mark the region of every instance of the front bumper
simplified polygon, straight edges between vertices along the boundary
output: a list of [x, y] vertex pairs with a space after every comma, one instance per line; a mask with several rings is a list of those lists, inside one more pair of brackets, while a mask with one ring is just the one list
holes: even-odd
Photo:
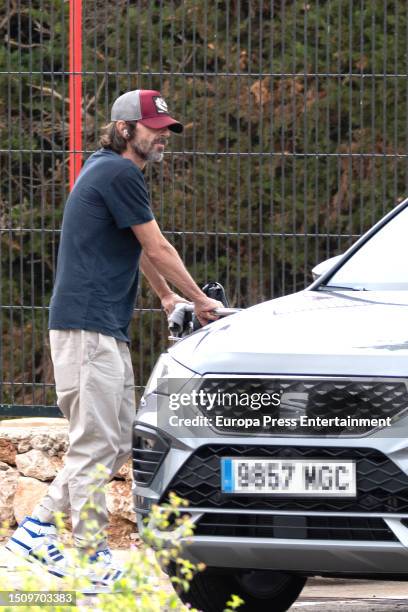
[[[209, 430], [207, 438], [172, 438], [168, 431], [158, 431], [147, 414], [140, 412], [136, 424], [165, 438], [168, 445], [167, 452], [147, 486], [133, 485], [134, 502], [140, 531], [153, 503], [163, 502], [170, 490], [190, 500], [190, 505], [182, 510], [189, 513], [197, 527], [195, 536], [188, 541], [181, 540], [184, 556], [195, 562], [202, 562], [212, 567], [228, 567], [277, 570], [304, 573], [311, 575], [362, 575], [373, 576], [408, 575], [408, 435], [408, 419], [404, 418], [397, 423], [394, 432], [376, 432], [366, 437], [350, 438], [223, 436]], [[248, 448], [248, 455], [293, 456], [294, 452], [317, 458], [321, 456], [359, 458], [361, 468], [358, 483], [359, 495], [354, 501], [299, 500], [275, 499], [273, 503], [248, 499], [246, 504], [233, 496], [227, 501], [213, 489], [220, 485], [217, 470], [219, 457], [215, 451], [216, 464], [210, 460], [201, 464], [194, 464], [194, 456], [205, 455], [204, 448], [225, 448], [225, 456], [238, 453], [239, 449]], [[237, 515], [248, 516], [251, 527], [255, 516], [265, 515], [269, 522], [287, 517], [290, 524], [294, 517], [310, 518], [315, 526], [321, 518], [321, 529], [312, 532], [309, 524], [296, 524], [292, 532], [273, 528], [267, 538], [261, 530], [255, 538], [252, 530], [238, 536], [232, 531], [216, 532], [205, 531], [200, 526], [208, 517], [213, 518], [221, 514], [225, 515], [228, 526]], [[380, 521], [366, 524], [359, 537], [361, 521]], [[336, 520], [342, 520], [340, 532], [330, 531], [337, 529]], [[345, 530], [345, 520], [349, 522], [349, 534]], [[173, 542], [174, 533], [169, 532], [168, 539]], [[180, 482], [188, 485], [180, 490]], [[161, 530], [160, 538], [166, 537]]]
[[[390, 541], [348, 541], [320, 539], [313, 540], [278, 538], [257, 538], [198, 536], [179, 540], [182, 548], [182, 556], [194, 563], [204, 562], [208, 567], [263, 569], [299, 573], [309, 575], [364, 576], [371, 577], [393, 577], [408, 578], [408, 528], [402, 525], [403, 517], [381, 518], [394, 539]], [[205, 513], [189, 510], [192, 522], [197, 524], [204, 515], [208, 516], [208, 508]], [[168, 544], [173, 543], [175, 532], [168, 532]], [[160, 530], [156, 535], [166, 543], [166, 535]], [[142, 515], [138, 514], [139, 530], [143, 527]], [[149, 521], [146, 526], [154, 531], [154, 527]], [[327, 518], [327, 514], [321, 513], [322, 517]]]
[[318, 540], [306, 543], [302, 540], [254, 539], [195, 537], [191, 543], [184, 543], [183, 555], [193, 562], [202, 562], [211, 567], [226, 567], [260, 569], [268, 569], [314, 575], [334, 574], [339, 575], [373, 575], [408, 575], [408, 549], [400, 543], [327, 542]]

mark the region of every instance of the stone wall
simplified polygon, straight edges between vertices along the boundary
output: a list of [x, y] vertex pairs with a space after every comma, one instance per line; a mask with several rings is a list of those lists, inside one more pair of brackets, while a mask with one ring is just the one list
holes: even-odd
[[[0, 523], [7, 521], [11, 527], [20, 522], [26, 515], [30, 515], [33, 508], [46, 492], [50, 483], [64, 464], [64, 458], [68, 445], [68, 424], [65, 419], [35, 418], [0, 421]], [[131, 465], [130, 460], [120, 470], [106, 487], [107, 503], [111, 524], [123, 519], [135, 523], [136, 519], [132, 508], [131, 485]]]

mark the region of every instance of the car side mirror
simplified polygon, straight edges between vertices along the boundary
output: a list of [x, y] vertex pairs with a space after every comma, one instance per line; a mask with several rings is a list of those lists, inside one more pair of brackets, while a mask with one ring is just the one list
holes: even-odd
[[343, 255], [341, 254], [330, 258], [318, 264], [312, 269], [312, 273], [313, 281], [317, 280], [320, 277], [325, 273], [338, 262]]

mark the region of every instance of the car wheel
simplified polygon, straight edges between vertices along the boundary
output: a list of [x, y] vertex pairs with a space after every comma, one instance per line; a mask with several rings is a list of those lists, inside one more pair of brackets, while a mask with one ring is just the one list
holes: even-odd
[[[181, 600], [203, 612], [223, 612], [232, 594], [238, 595], [245, 603], [238, 608], [239, 612], [283, 612], [289, 609], [293, 602], [297, 599], [305, 584], [306, 578], [299, 576], [282, 573], [269, 570], [227, 570], [222, 572], [206, 568], [205, 570], [196, 574], [191, 582], [188, 592], [179, 590], [176, 584], [175, 588]], [[168, 568], [169, 576], [178, 576], [175, 565], [171, 564]]]

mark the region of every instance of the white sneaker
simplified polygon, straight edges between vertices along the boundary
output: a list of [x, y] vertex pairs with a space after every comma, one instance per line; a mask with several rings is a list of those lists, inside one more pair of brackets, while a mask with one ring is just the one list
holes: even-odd
[[113, 560], [111, 550], [108, 548], [97, 552], [89, 557], [89, 561], [92, 566], [89, 573], [88, 578], [94, 583], [92, 584], [110, 587], [123, 576], [123, 569], [116, 566]]
[[27, 515], [13, 534], [6, 543], [5, 548], [10, 551], [29, 561], [39, 561], [44, 564], [50, 573], [59, 577], [63, 577], [72, 574], [72, 569], [70, 570], [67, 559], [57, 546], [58, 541], [56, 528], [54, 524], [50, 523], [45, 523]]

